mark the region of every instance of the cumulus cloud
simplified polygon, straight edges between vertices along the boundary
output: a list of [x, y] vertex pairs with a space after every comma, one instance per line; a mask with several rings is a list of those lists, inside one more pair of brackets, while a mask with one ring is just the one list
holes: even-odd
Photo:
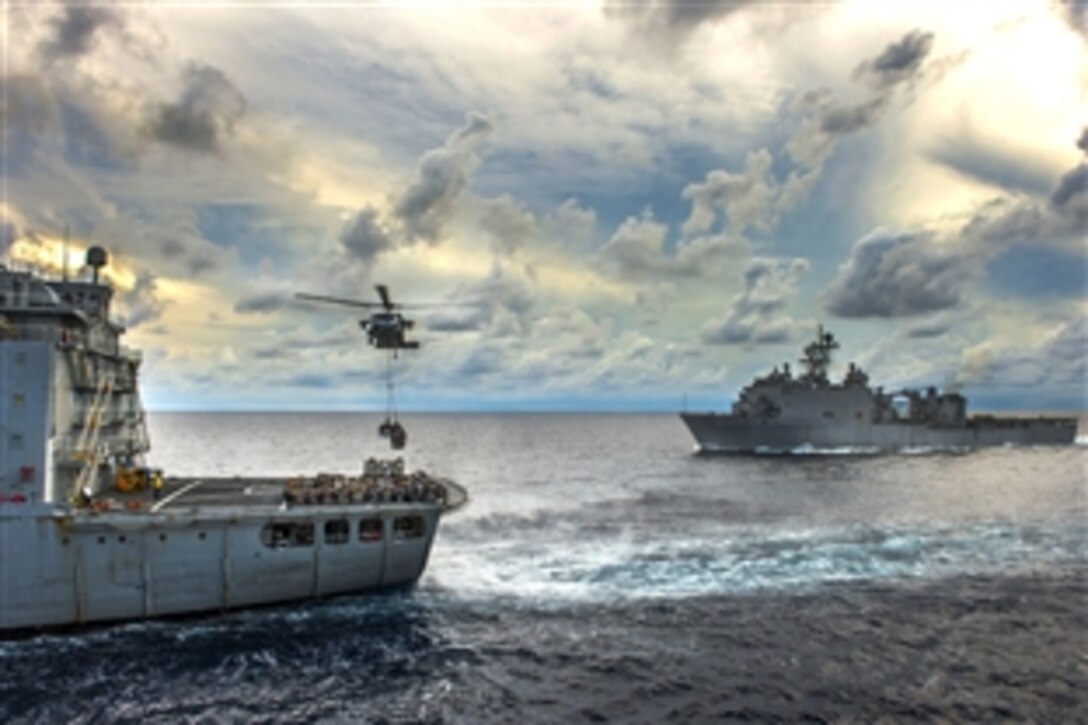
[[52, 18], [49, 23], [52, 33], [39, 44], [39, 51], [44, 58], [51, 60], [77, 58], [87, 54], [93, 49], [98, 31], [107, 26], [119, 27], [123, 24], [122, 16], [114, 10], [106, 7], [97, 7], [81, 5], [66, 5], [59, 16]]
[[244, 96], [219, 69], [204, 65], [192, 64], [184, 72], [182, 93], [178, 101], [159, 105], [153, 112], [148, 125], [150, 136], [157, 141], [188, 151], [215, 154], [220, 151], [224, 137], [232, 132], [235, 125], [246, 113], [247, 103]]
[[137, 275], [135, 284], [132, 289], [122, 294], [119, 301], [123, 311], [123, 323], [127, 328], [132, 329], [148, 322], [152, 322], [160, 318], [165, 308], [167, 303], [160, 297], [155, 275], [148, 272], [142, 272]]
[[466, 123], [447, 138], [441, 147], [428, 151], [421, 159], [414, 179], [395, 205], [394, 214], [404, 225], [408, 242], [422, 241], [432, 245], [442, 240], [446, 226], [453, 216], [458, 199], [467, 186], [470, 174], [479, 166], [481, 149], [493, 131], [493, 124], [487, 116], [474, 112], [467, 115]]
[[583, 207], [577, 199], [569, 198], [564, 201], [546, 220], [549, 231], [563, 244], [575, 248], [586, 248], [592, 243], [596, 231], [597, 217], [595, 210]]
[[497, 260], [488, 275], [484, 278], [456, 289], [449, 299], [450, 308], [427, 316], [424, 321], [428, 330], [443, 332], [481, 332], [490, 337], [506, 337], [522, 335], [529, 332], [532, 322], [531, 313], [535, 303], [535, 295], [531, 284], [524, 279], [512, 274]]
[[712, 273], [714, 263], [726, 258], [746, 254], [746, 244], [739, 237], [723, 235], [699, 237], [678, 243], [671, 252], [666, 247], [668, 228], [655, 220], [649, 209], [638, 217], [630, 217], [622, 223], [598, 254], [597, 263], [602, 270], [617, 279], [640, 280], [661, 276], [682, 277], [694, 277]]
[[380, 220], [377, 210], [372, 207], [368, 206], [362, 209], [351, 219], [347, 222], [341, 231], [339, 238], [340, 244], [353, 258], [368, 265], [372, 265], [378, 256], [394, 247], [394, 242], [389, 233]]
[[844, 317], [863, 318], [867, 317], [890, 318], [915, 316], [959, 307], [968, 288], [983, 274], [987, 265], [1014, 247], [1048, 246], [1066, 254], [1083, 255], [1084, 231], [1088, 222], [1088, 164], [1081, 164], [1063, 175], [1046, 204], [1021, 196], [996, 198], [980, 205], [966, 223], [954, 231], [940, 233], [929, 230], [900, 232], [878, 229], [858, 240], [832, 282], [824, 292], [824, 306], [829, 312]]
[[758, 257], [751, 260], [745, 272], [744, 290], [734, 299], [724, 318], [709, 321], [703, 328], [701, 337], [704, 343], [727, 345], [773, 344], [789, 341], [798, 334], [813, 327], [810, 323], [795, 321], [786, 315], [785, 308], [789, 300], [795, 293], [800, 279], [808, 269], [808, 261], [800, 258], [774, 258]]
[[1053, 328], [1036, 344], [1030, 345], [1017, 341], [1000, 341], [988, 340], [963, 351], [957, 376], [957, 384], [973, 385], [1062, 389], [1074, 395], [1083, 395], [1088, 377], [1088, 328], [1088, 317], [1082, 311], [1077, 316]]
[[931, 232], [900, 232], [878, 229], [856, 241], [848, 259], [840, 267], [837, 276], [825, 292], [825, 307], [829, 312], [844, 317], [903, 317], [949, 309], [959, 304], [965, 285], [976, 269], [963, 248], [937, 244]]
[[537, 233], [538, 226], [535, 216], [524, 208], [508, 194], [494, 199], [486, 199], [481, 202], [482, 210], [479, 226], [493, 238], [493, 248], [497, 253], [509, 256], [532, 241]]
[[681, 230], [687, 235], [704, 232], [712, 226], [719, 210], [727, 216], [731, 231], [741, 235], [750, 227], [767, 232], [773, 221], [773, 202], [776, 195], [773, 181], [770, 176], [773, 159], [767, 148], [748, 154], [744, 171], [736, 174], [721, 170], [712, 170], [703, 182], [690, 184], [683, 191], [683, 197], [691, 202], [691, 211]]

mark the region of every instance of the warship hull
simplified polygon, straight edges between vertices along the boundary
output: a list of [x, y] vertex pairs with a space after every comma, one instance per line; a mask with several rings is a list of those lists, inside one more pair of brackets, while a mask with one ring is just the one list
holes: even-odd
[[[445, 504], [431, 503], [334, 504], [290, 507], [269, 502], [210, 502], [210, 498], [224, 498], [225, 485], [213, 493], [192, 491], [193, 501], [180, 497], [159, 510], [146, 510], [80, 511], [39, 503], [0, 503], [0, 631], [11, 632], [221, 611], [411, 585], [424, 570]], [[244, 479], [230, 479], [237, 499], [252, 498], [252, 484]], [[465, 494], [458, 486], [454, 498]]]
[[958, 450], [1007, 445], [1057, 445], [1073, 443], [1077, 430], [1076, 420], [1059, 418], [1018, 418], [973, 420], [962, 426], [952, 427], [905, 422], [874, 423], [870, 421], [793, 423], [770, 420], [755, 420], [729, 414], [707, 413], [682, 413], [681, 417], [695, 439], [698, 451], [710, 453], [781, 453], [816, 451], [866, 453], [890, 452], [915, 449]]

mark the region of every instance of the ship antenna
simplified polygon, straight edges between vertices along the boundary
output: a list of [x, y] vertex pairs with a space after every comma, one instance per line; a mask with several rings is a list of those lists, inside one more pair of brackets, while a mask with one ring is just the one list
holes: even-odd
[[66, 224], [62, 248], [62, 281], [66, 283], [68, 282], [68, 251], [69, 243], [70, 225]]

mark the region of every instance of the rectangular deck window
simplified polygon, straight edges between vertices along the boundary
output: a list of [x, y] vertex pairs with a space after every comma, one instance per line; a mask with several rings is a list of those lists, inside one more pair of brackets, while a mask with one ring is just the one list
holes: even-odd
[[379, 518], [368, 518], [360, 521], [359, 526], [359, 537], [360, 541], [369, 543], [382, 541], [383, 535], [383, 521]]
[[261, 538], [263, 545], [273, 548], [284, 548], [291, 547], [312, 546], [314, 542], [314, 525], [309, 522], [280, 522], [267, 524], [262, 528]]
[[344, 544], [348, 542], [350, 529], [349, 522], [343, 518], [339, 520], [330, 520], [325, 522], [324, 530], [325, 540], [325, 544]]
[[393, 527], [394, 537], [398, 539], [413, 539], [423, 537], [425, 529], [423, 518], [417, 515], [407, 516], [395, 518]]

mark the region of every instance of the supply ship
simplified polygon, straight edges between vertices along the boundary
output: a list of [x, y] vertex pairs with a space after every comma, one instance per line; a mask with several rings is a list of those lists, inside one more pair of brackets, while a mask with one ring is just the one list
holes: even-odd
[[912, 449], [969, 449], [987, 446], [1012, 445], [1067, 444], [1074, 442], [1078, 426], [1076, 418], [968, 416], [966, 398], [955, 392], [938, 393], [937, 389], [887, 391], [870, 387], [868, 375], [851, 362], [842, 382], [834, 383], [827, 377], [833, 351], [840, 347], [831, 333], [819, 328], [816, 340], [805, 347], [801, 375], [793, 376], [788, 363], [744, 387], [729, 413], [681, 413], [681, 417], [693, 435], [701, 452], [753, 453], [789, 453], [824, 452], [874, 453]]
[[175, 478], [145, 466], [150, 445], [137, 381], [142, 357], [119, 343], [125, 330], [109, 317], [113, 289], [100, 275], [108, 256], [100, 246], [87, 251], [88, 279], [54, 279], [40, 273], [0, 268], [0, 633], [218, 611], [413, 584], [424, 571], [441, 516], [466, 502], [466, 490], [449, 480], [406, 470], [402, 459], [368, 459], [356, 474], [324, 474], [294, 478]]

